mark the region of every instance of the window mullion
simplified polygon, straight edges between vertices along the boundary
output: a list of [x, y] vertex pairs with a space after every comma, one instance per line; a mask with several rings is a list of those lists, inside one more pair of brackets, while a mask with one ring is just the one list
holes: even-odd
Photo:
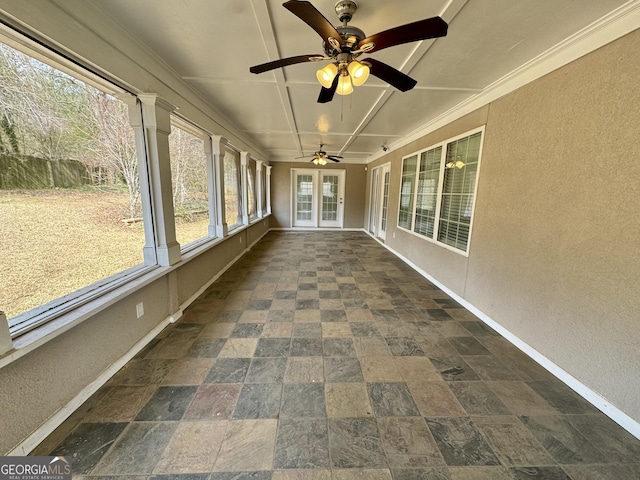
[[226, 237], [228, 234], [228, 226], [226, 217], [225, 196], [224, 164], [225, 146], [227, 141], [224, 137], [218, 136], [211, 137], [212, 149], [212, 156], [215, 181], [213, 192], [210, 196], [212, 204], [215, 201], [215, 207], [210, 204], [210, 208], [215, 208], [215, 215], [216, 237]]
[[438, 241], [439, 226], [440, 224], [441, 208], [444, 183], [444, 167], [446, 159], [446, 144], [442, 145], [440, 160], [439, 165], [438, 190], [435, 211], [433, 240]]

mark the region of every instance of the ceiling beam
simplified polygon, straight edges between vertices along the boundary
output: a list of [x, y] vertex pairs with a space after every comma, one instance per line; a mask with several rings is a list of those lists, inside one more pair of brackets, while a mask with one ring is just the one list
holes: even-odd
[[[251, 3], [256, 21], [267, 53], [268, 61], [272, 61], [280, 58], [280, 55], [275, 37], [267, 0], [251, 0]], [[296, 145], [301, 156], [303, 151], [297, 130], [297, 126], [293, 109], [287, 86], [283, 69], [277, 69], [273, 71], [280, 97], [282, 106], [294, 140], [294, 144]]]
[[[341, 149], [339, 154], [343, 154], [361, 133], [395, 92], [394, 87], [388, 87], [380, 96]], [[406, 59], [399, 70], [405, 73], [409, 74], [414, 67], [418, 63], [431, 47], [437, 39], [431, 39], [418, 42], [415, 47]], [[451, 22], [469, 0], [450, 0], [439, 16], [443, 18], [447, 23]]]

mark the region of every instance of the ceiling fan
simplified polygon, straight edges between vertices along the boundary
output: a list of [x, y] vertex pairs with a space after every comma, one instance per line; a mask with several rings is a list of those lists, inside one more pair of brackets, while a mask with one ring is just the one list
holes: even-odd
[[297, 157], [297, 159], [303, 158], [314, 157], [309, 161], [317, 165], [326, 165], [327, 159], [337, 163], [344, 157], [336, 155], [329, 155], [326, 151], [322, 150], [324, 144], [320, 144], [320, 148], [313, 155], [309, 155]]
[[339, 0], [334, 7], [342, 26], [335, 28], [309, 1], [289, 0], [282, 5], [302, 20], [322, 37], [325, 55], [311, 54], [285, 58], [251, 67], [250, 72], [257, 74], [283, 67], [300, 63], [330, 60], [331, 63], [317, 72], [317, 77], [322, 86], [318, 99], [318, 103], [326, 103], [332, 100], [336, 92], [341, 95], [347, 95], [353, 92], [353, 86], [363, 85], [370, 73], [403, 92], [410, 90], [416, 85], [417, 81], [396, 69], [380, 61], [370, 58], [361, 61], [355, 60], [364, 53], [370, 53], [393, 46], [416, 41], [445, 36], [449, 25], [440, 17], [433, 17], [397, 27], [366, 37], [363, 31], [348, 24], [357, 9], [357, 4], [352, 0]]

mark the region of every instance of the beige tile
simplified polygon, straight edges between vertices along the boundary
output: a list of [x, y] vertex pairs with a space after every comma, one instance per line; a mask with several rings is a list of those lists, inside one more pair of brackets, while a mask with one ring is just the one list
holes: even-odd
[[380, 337], [354, 337], [354, 343], [358, 357], [373, 357], [390, 356], [392, 355], [388, 346], [384, 339]]
[[408, 382], [422, 382], [441, 381], [442, 378], [428, 358], [416, 356], [400, 356], [398, 357], [394, 357], [394, 361], [399, 371], [403, 381]]
[[399, 468], [416, 467], [430, 467], [446, 465], [442, 457], [433, 437], [423, 418], [419, 417], [384, 417], [377, 419], [379, 432], [390, 466]]
[[230, 425], [230, 421], [206, 422], [202, 421], [194, 422], [183, 421], [179, 423], [167, 447], [154, 468], [154, 473], [172, 474], [210, 472], [216, 460], [218, 452]]
[[249, 358], [253, 357], [257, 345], [258, 339], [252, 338], [230, 338], [225, 343], [218, 356], [220, 358]]
[[294, 314], [294, 322], [320, 322], [320, 310], [296, 310]]
[[231, 421], [230, 427], [226, 432], [220, 451], [212, 471], [254, 471], [271, 470], [273, 462], [277, 425], [277, 420], [273, 419], [266, 420], [241, 420]]
[[261, 336], [267, 338], [290, 338], [292, 334], [292, 323], [288, 322], [270, 322], [265, 324]]
[[496, 394], [513, 414], [518, 415], [550, 415], [560, 413], [550, 405], [524, 382], [516, 381], [495, 381], [493, 382], [485, 382], [490, 389]]
[[383, 357], [361, 357], [360, 362], [364, 378], [366, 382], [396, 382], [401, 381], [400, 373], [395, 363], [388, 357], [381, 356]]
[[410, 382], [407, 384], [414, 400], [422, 416], [427, 417], [438, 417], [443, 416], [447, 417], [464, 416], [467, 414], [449, 388], [446, 382]]
[[413, 337], [413, 332], [410, 326], [409, 326], [404, 322], [390, 321], [392, 322], [377, 322], [377, 325], [382, 336], [387, 337]]
[[322, 337], [352, 337], [352, 332], [349, 324], [345, 322], [322, 322]]
[[359, 309], [355, 310], [346, 310], [347, 321], [352, 322], [372, 322], [375, 320], [370, 310], [366, 309]]
[[251, 298], [253, 294], [254, 293], [250, 290], [235, 290], [237, 291], [232, 291], [230, 295], [226, 298], [229, 300], [233, 300], [242, 299], [247, 300]]
[[326, 405], [328, 417], [341, 417], [345, 418], [360, 417], [368, 417], [373, 416], [373, 413], [365, 383], [330, 383], [325, 386]]
[[452, 321], [442, 321], [432, 322], [434, 329], [437, 333], [446, 337], [463, 336], [469, 336], [471, 335], [469, 331], [465, 329], [462, 325], [455, 321], [451, 320]]
[[387, 469], [346, 469], [344, 470], [333, 470], [333, 475], [332, 480], [392, 480], [391, 472]]
[[128, 422], [132, 421], [156, 390], [157, 385], [147, 385], [145, 386], [115, 386], [97, 402], [88, 408], [86, 415], [82, 420], [84, 422]]
[[233, 323], [214, 323], [206, 325], [198, 337], [202, 338], [229, 338], [233, 329], [236, 325]]
[[318, 286], [318, 290], [338, 290], [339, 288], [337, 284], [332, 282], [330, 283], [319, 283]]
[[237, 298], [239, 299], [227, 300], [223, 303], [223, 309], [227, 311], [232, 310], [245, 310], [247, 306], [249, 300], [247, 299], [243, 299]]
[[279, 291], [296, 291], [298, 287], [297, 281], [290, 281], [292, 282], [286, 281], [287, 282], [282, 281], [284, 282], [278, 282], [276, 286], [276, 290]]
[[284, 380], [287, 383], [308, 383], [323, 382], [324, 378], [323, 361], [322, 357], [289, 357], [287, 360], [287, 365]]
[[247, 311], [243, 311], [238, 322], [241, 323], [266, 323], [268, 318], [268, 310], [249, 310]]
[[215, 363], [215, 359], [209, 358], [187, 358], [178, 359], [173, 367], [163, 381], [162, 385], [194, 385], [201, 384], [209, 371]]
[[395, 308], [390, 299], [382, 298], [371, 298], [367, 300], [367, 304], [371, 310], [391, 310]]
[[489, 467], [481, 466], [479, 467], [449, 467], [449, 473], [452, 480], [512, 480], [513, 478], [505, 467]]
[[342, 310], [344, 307], [342, 300], [336, 299], [320, 299], [319, 302], [319, 308], [322, 310]]
[[271, 310], [295, 310], [296, 303], [294, 299], [273, 299], [271, 306]]

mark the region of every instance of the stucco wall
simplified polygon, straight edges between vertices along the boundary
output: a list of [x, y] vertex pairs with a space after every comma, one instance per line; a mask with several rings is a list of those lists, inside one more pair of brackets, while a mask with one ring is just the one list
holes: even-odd
[[[640, 308], [640, 257], [635, 248], [640, 237], [640, 150], [637, 139], [640, 122], [640, 31], [636, 31], [444, 127], [371, 164], [370, 168], [391, 161], [390, 224], [387, 230], [387, 244], [413, 262], [588, 387], [634, 419], [640, 422], [640, 354], [640, 329], [638, 323]], [[482, 125], [486, 125], [470, 249], [468, 258], [396, 229], [402, 156]]]
[[[365, 193], [366, 187], [366, 176], [365, 165], [343, 164], [328, 164], [319, 168], [325, 170], [336, 169], [346, 169], [344, 207], [344, 228], [363, 228], [366, 197]], [[308, 162], [297, 163], [273, 162], [271, 177], [272, 211], [271, 228], [291, 228], [291, 170], [303, 168], [318, 168]]]

